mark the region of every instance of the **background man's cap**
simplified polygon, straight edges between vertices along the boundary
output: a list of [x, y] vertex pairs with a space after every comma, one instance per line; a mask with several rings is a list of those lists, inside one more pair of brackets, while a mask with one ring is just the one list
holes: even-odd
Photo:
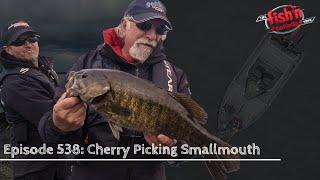
[[158, 18], [164, 20], [169, 29], [172, 30], [172, 26], [166, 15], [166, 11], [167, 11], [165, 6], [161, 1], [157, 0], [133, 0], [135, 1], [131, 2], [127, 9], [125, 13], [125, 17], [126, 16], [132, 17], [134, 21], [139, 22], [144, 22], [152, 19], [156, 19]]
[[15, 21], [8, 23], [4, 28], [1, 34], [2, 44], [5, 45], [9, 45], [13, 42], [21, 35], [27, 32], [28, 32], [32, 33], [37, 34], [27, 22], [22, 20], [15, 20]]

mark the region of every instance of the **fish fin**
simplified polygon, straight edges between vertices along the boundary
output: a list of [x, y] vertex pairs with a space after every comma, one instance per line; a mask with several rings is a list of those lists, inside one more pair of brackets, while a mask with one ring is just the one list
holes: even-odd
[[170, 96], [171, 96], [176, 100], [182, 105], [183, 105], [193, 118], [191, 119], [195, 119], [201, 124], [206, 124], [208, 116], [208, 115], [204, 109], [196, 102], [188, 96], [184, 94], [180, 93], [176, 93], [168, 92]]
[[110, 122], [109, 121], [109, 126], [115, 138], [120, 141], [120, 132], [124, 132], [123, 131], [122, 127], [119, 126], [114, 123]]

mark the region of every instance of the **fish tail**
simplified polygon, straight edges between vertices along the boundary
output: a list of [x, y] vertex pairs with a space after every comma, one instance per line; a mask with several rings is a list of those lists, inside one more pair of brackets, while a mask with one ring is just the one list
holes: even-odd
[[221, 162], [220, 160], [206, 161], [205, 163], [208, 170], [210, 174], [214, 179], [215, 180], [222, 180], [227, 179], [227, 178], [226, 174], [229, 173], [239, 170], [240, 166], [240, 165], [239, 161], [225, 161], [218, 156], [217, 155], [213, 157], [211, 156], [204, 156], [205, 159], [221, 159]]
[[206, 161], [205, 163], [208, 170], [210, 174], [213, 178], [215, 180], [223, 180], [227, 178], [225, 173], [225, 169], [223, 169], [223, 165], [221, 165], [221, 162], [215, 161]]
[[[240, 159], [240, 154], [224, 153], [217, 154], [220, 152], [218, 151], [213, 154], [208, 155], [204, 155], [205, 160], [206, 159], [213, 159], [213, 161], [206, 161], [206, 165], [212, 177], [216, 180], [221, 180], [226, 179], [226, 174], [229, 173], [237, 171], [240, 169], [240, 161], [235, 159]], [[206, 146], [211, 143], [212, 143], [213, 146], [215, 143], [215, 147], [221, 147], [231, 149], [231, 145], [230, 145], [217, 137], [211, 135], [206, 138], [207, 143], [202, 144]]]

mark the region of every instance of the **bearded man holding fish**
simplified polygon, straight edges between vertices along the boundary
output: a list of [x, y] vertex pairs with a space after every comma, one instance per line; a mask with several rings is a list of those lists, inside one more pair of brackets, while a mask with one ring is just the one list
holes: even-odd
[[[99, 146], [112, 147], [132, 147], [136, 144], [156, 145], [172, 147], [180, 143], [178, 139], [173, 138], [161, 133], [155, 134], [148, 132], [143, 132], [119, 127], [110, 122], [111, 119], [104, 117], [94, 108], [88, 108], [88, 103], [95, 100], [76, 97], [78, 92], [74, 91], [90, 92], [90, 89], [95, 90], [99, 89], [100, 84], [92, 84], [92, 81], [82, 83], [80, 88], [79, 80], [74, 73], [86, 69], [108, 69], [116, 70], [114, 80], [123, 75], [119, 71], [125, 72], [132, 75], [126, 79], [121, 80], [121, 83], [126, 84], [128, 89], [145, 85], [145, 89], [159, 88], [153, 92], [163, 94], [162, 89], [169, 92], [182, 94], [186, 97], [191, 95], [186, 75], [182, 70], [171, 64], [167, 58], [163, 51], [163, 42], [166, 38], [169, 31], [172, 30], [172, 26], [166, 15], [166, 9], [162, 2], [155, 0], [134, 0], [128, 7], [119, 25], [116, 27], [104, 30], [103, 33], [104, 42], [95, 49], [90, 51], [79, 58], [73, 66], [68, 74], [68, 80], [60, 84], [56, 91], [55, 98], [56, 102], [51, 111], [46, 113], [41, 120], [39, 127], [39, 133], [46, 142], [51, 143], [65, 143], [78, 144], [86, 146], [98, 143]], [[92, 179], [96, 180], [103, 179], [166, 180], [164, 162], [139, 162], [129, 161], [127, 162], [80, 162], [73, 167], [72, 175], [71, 179], [83, 180]], [[127, 158], [141, 159], [148, 158], [165, 158], [169, 156], [136, 155], [130, 152]], [[206, 114], [200, 106], [198, 109], [201, 118], [198, 123], [206, 124]], [[112, 110], [124, 114], [130, 113], [125, 110], [116, 108]], [[97, 158], [97, 156], [85, 154], [79, 158]], [[213, 164], [214, 170], [218, 175], [220, 170], [217, 164]], [[103, 78], [99, 70], [93, 76], [95, 78]], [[137, 83], [132, 82], [131, 76], [141, 80]], [[231, 171], [238, 170], [238, 165], [229, 169]], [[117, 158], [117, 156], [106, 156], [103, 158]], [[100, 90], [110, 90], [111, 86]], [[223, 141], [217, 139], [217, 141], [224, 145]], [[138, 108], [139, 104], [135, 104], [136, 106], [131, 108]], [[192, 105], [198, 106], [196, 103], [191, 102]], [[145, 80], [153, 84], [150, 86]], [[224, 165], [227, 170], [229, 165]], [[83, 77], [87, 76], [82, 73]], [[222, 177], [221, 173], [218, 177]]]

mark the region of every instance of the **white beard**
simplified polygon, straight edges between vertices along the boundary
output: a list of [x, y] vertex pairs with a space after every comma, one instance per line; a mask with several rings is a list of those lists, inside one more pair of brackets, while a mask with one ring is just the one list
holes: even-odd
[[[137, 60], [140, 64], [144, 63], [151, 54], [152, 53], [154, 48], [156, 47], [157, 43], [156, 41], [151, 41], [145, 38], [141, 38], [137, 40], [136, 40], [134, 44], [129, 50], [129, 54], [133, 59]], [[144, 45], [142, 44], [147, 44], [153, 47], [153, 48]]]

